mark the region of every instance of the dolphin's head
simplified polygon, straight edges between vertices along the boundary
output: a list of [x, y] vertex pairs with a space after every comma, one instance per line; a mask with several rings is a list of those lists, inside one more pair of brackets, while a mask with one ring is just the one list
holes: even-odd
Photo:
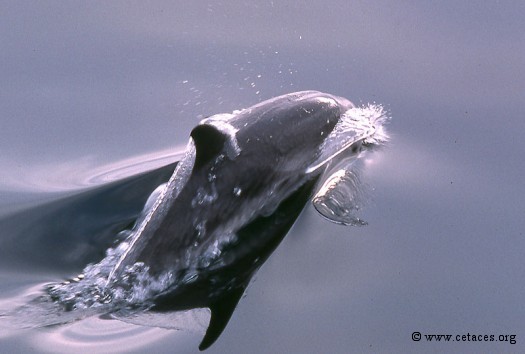
[[354, 163], [365, 151], [381, 145], [389, 139], [382, 125], [388, 120], [381, 106], [370, 105], [366, 107], [357, 107], [347, 99], [340, 97], [315, 91], [302, 91], [281, 96], [262, 102], [254, 106], [227, 114], [219, 114], [203, 120], [191, 133], [196, 147], [196, 160], [194, 165], [198, 168], [213, 160], [220, 153], [234, 161], [242, 157], [243, 165], [250, 165], [261, 174], [258, 178], [262, 178], [270, 174], [289, 179], [313, 176], [321, 176], [318, 191], [314, 199], [314, 205], [321, 214], [332, 221], [344, 224], [362, 224], [361, 220], [356, 219], [351, 211], [357, 208], [355, 194], [359, 192], [358, 180]]

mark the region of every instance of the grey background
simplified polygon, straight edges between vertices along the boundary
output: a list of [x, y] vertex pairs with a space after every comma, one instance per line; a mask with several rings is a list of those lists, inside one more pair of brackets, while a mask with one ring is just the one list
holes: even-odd
[[[292, 91], [315, 89], [346, 97], [359, 104], [378, 101], [390, 111], [392, 144], [368, 163], [367, 182], [375, 189], [363, 217], [370, 225], [363, 228], [346, 228], [324, 222], [309, 207], [251, 285], [223, 335], [208, 352], [294, 353], [491, 351], [514, 352], [525, 349], [524, 225], [523, 217], [525, 189], [523, 180], [525, 76], [525, 5], [519, 1], [456, 2], [382, 1], [161, 2], [0, 2], [0, 206], [5, 208], [70, 188], [71, 179], [89, 175], [97, 166], [146, 153], [176, 149], [185, 144], [190, 129], [201, 117], [252, 105], [261, 100]], [[39, 351], [106, 351], [195, 352], [200, 336], [128, 327], [124, 335], [104, 338], [104, 331], [112, 331], [108, 321], [89, 320], [80, 327], [86, 333], [82, 340], [63, 330], [25, 333], [2, 339], [4, 348]], [[515, 334], [517, 343], [442, 343], [412, 342], [413, 331], [429, 334]]]

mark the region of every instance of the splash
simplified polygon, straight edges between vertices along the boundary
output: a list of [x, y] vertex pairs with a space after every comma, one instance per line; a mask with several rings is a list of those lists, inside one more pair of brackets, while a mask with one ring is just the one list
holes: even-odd
[[339, 122], [323, 144], [318, 162], [308, 169], [312, 171], [326, 165], [322, 178], [321, 186], [312, 200], [312, 204], [321, 215], [331, 221], [342, 225], [361, 226], [368, 224], [356, 215], [365, 198], [365, 186], [361, 179], [358, 162], [366, 152], [385, 144], [389, 138], [384, 128], [389, 119], [382, 106], [378, 105], [369, 105], [362, 107], [355, 107], [346, 111]]
[[383, 126], [389, 121], [389, 118], [381, 105], [369, 105], [362, 107], [353, 107], [345, 112], [334, 129], [326, 139], [320, 149], [321, 153], [315, 162], [305, 172], [310, 173], [325, 165], [328, 162], [334, 159], [339, 155], [347, 152], [350, 147], [356, 143], [360, 143], [367, 146], [380, 146], [387, 142], [389, 138]]
[[154, 191], [148, 200], [133, 229], [120, 232], [116, 237], [118, 243], [116, 247], [107, 249], [105, 256], [99, 263], [86, 265], [81, 274], [66, 281], [45, 286], [43, 293], [26, 303], [8, 312], [0, 312], [0, 321], [2, 326], [12, 328], [37, 328], [69, 323], [84, 319], [96, 315], [119, 313], [119, 318], [125, 321], [127, 317], [136, 317], [138, 312], [146, 311], [152, 305], [151, 300], [155, 295], [161, 292], [174, 282], [172, 274], [167, 272], [154, 277], [149, 274], [149, 267], [140, 262], [127, 266], [119, 276], [117, 281], [108, 286], [109, 280], [120, 259], [129, 251], [141, 230], [140, 226], [154, 210], [167, 184], [163, 184]]

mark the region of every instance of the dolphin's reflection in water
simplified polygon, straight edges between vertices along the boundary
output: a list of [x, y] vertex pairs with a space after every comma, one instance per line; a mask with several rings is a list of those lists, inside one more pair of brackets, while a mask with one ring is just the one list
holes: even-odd
[[119, 234], [120, 244], [108, 249], [104, 260], [86, 267], [81, 275], [64, 283], [51, 285], [46, 289], [46, 293], [14, 312], [26, 326], [45, 326], [70, 322], [94, 315], [102, 315], [144, 325], [174, 328], [186, 327], [193, 323], [209, 323], [199, 348], [203, 350], [209, 347], [223, 331], [252, 276], [276, 248], [292, 226], [309, 199], [326, 219], [345, 225], [365, 225], [355, 214], [359, 208], [360, 182], [355, 164], [363, 154], [388, 141], [383, 126], [387, 119], [380, 106], [356, 107], [347, 99], [314, 91], [304, 91], [281, 96], [230, 114], [219, 114], [203, 120], [192, 130], [186, 151], [171, 177], [153, 192], [133, 227]]

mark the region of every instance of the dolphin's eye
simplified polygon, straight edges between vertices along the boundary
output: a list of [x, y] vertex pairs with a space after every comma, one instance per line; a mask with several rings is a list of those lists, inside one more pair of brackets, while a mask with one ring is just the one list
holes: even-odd
[[353, 153], [357, 153], [361, 151], [362, 144], [360, 143], [362, 142], [357, 142], [359, 143], [354, 143], [351, 148], [351, 152]]

